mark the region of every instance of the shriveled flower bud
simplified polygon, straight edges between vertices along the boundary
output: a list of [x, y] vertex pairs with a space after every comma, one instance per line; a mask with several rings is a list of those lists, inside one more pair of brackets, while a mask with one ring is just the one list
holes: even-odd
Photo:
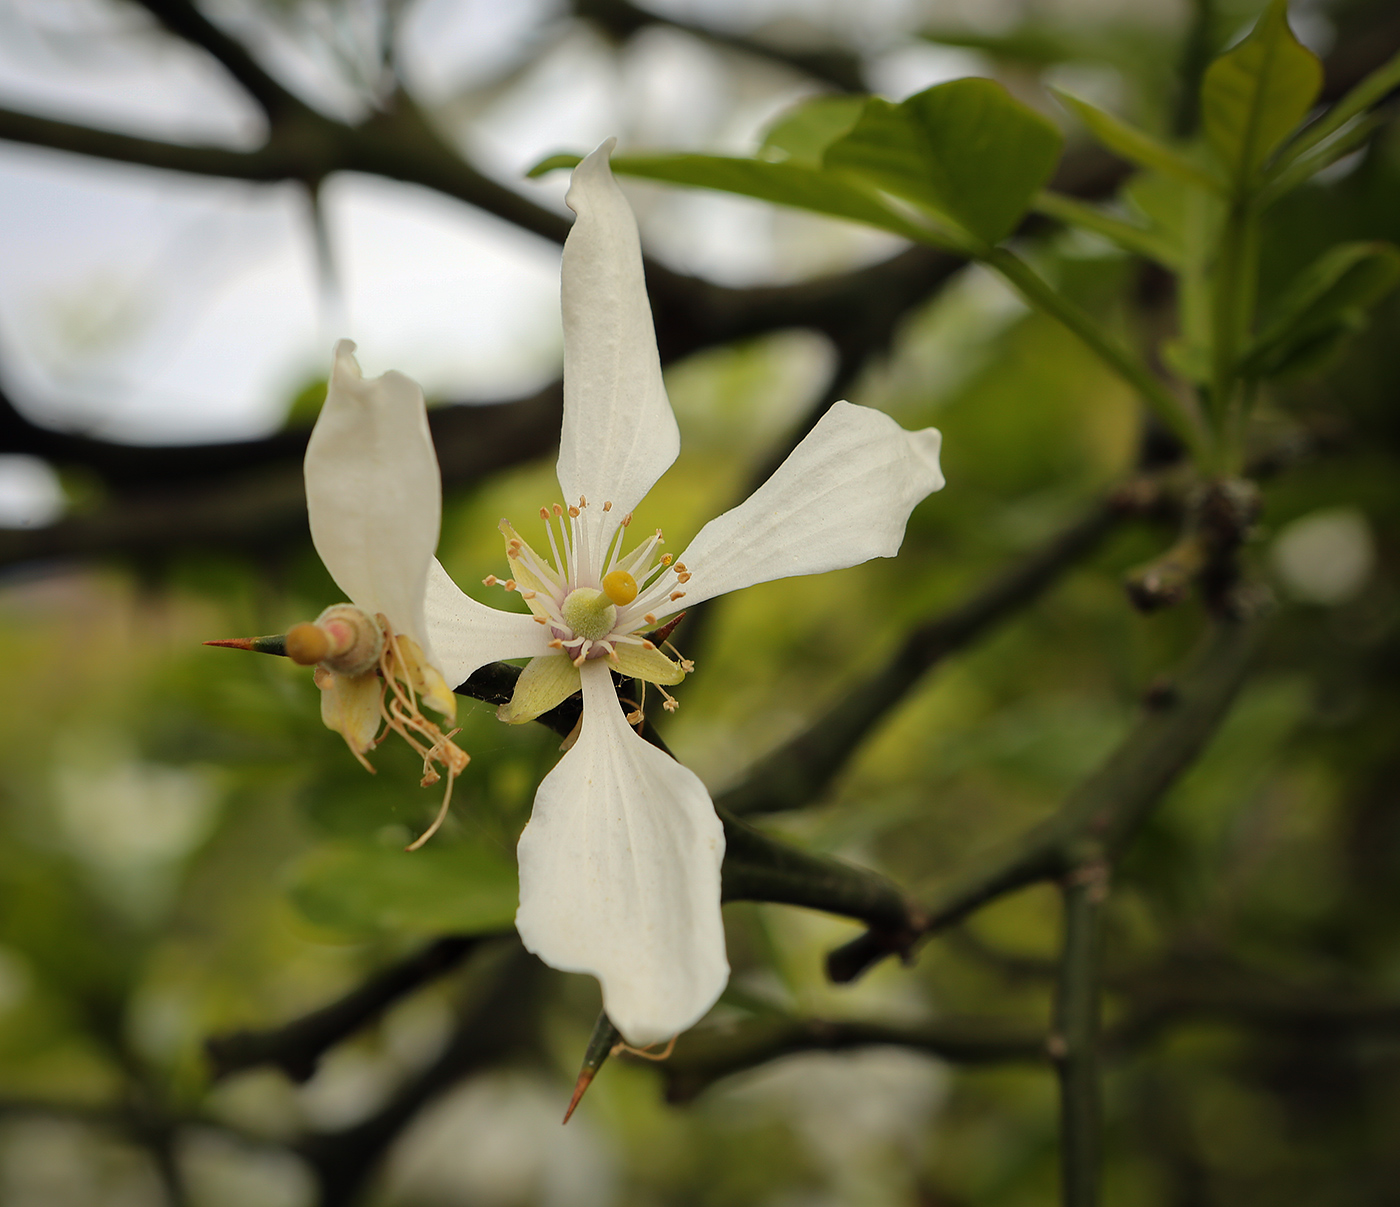
[[288, 658], [301, 665], [319, 665], [340, 675], [357, 676], [370, 672], [377, 663], [384, 645], [384, 634], [378, 623], [364, 612], [350, 604], [343, 603], [327, 607], [314, 622], [295, 625], [286, 633], [286, 650]]

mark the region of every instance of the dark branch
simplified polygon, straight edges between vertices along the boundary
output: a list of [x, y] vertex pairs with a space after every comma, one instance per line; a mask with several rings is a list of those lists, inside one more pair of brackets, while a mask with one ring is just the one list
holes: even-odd
[[1041, 1063], [1048, 1059], [1045, 1035], [991, 1024], [980, 1018], [967, 1020], [945, 1019], [933, 1023], [907, 1027], [874, 1023], [787, 1019], [750, 1021], [735, 1027], [697, 1029], [682, 1036], [662, 1070], [667, 1080], [667, 1098], [673, 1102], [687, 1102], [720, 1079], [795, 1053], [807, 1051], [831, 1051], [872, 1046], [896, 1046], [923, 1052], [957, 1064]]
[[259, 65], [246, 48], [212, 23], [188, 0], [136, 0], [171, 34], [203, 49], [219, 62], [264, 111], [270, 121], [276, 122], [286, 117], [306, 111], [307, 106], [275, 80]]
[[1071, 876], [1063, 887], [1064, 937], [1054, 1008], [1054, 1030], [1048, 1045], [1057, 1069], [1060, 1093], [1060, 1152], [1063, 1207], [1097, 1207], [1101, 1159], [1101, 1099], [1099, 1033], [1102, 995], [1100, 977], [1103, 903], [1107, 892], [1107, 865], [1088, 864]]
[[466, 1077], [516, 1058], [537, 1043], [538, 1017], [544, 968], [512, 938], [493, 945], [496, 964], [483, 974], [487, 984], [468, 1002], [446, 1048], [431, 1065], [405, 1083], [375, 1114], [358, 1124], [340, 1131], [312, 1134], [294, 1146], [314, 1169], [320, 1186], [319, 1207], [346, 1207], [355, 1201], [391, 1143], [427, 1104]]
[[447, 936], [407, 958], [382, 969], [340, 999], [283, 1026], [265, 1031], [242, 1030], [208, 1038], [205, 1045], [215, 1080], [258, 1066], [273, 1065], [295, 1082], [309, 1081], [325, 1052], [374, 1021], [400, 999], [456, 968], [487, 936]]
[[933, 666], [949, 654], [963, 648], [1014, 611], [1029, 604], [1095, 548], [1123, 518], [1141, 509], [1149, 492], [1133, 487], [1116, 492], [1092, 506], [1086, 514], [1041, 548], [1034, 551], [965, 602], [913, 631], [877, 673], [847, 692], [828, 713], [788, 743], [762, 759], [737, 786], [720, 795], [718, 803], [739, 817], [807, 806], [823, 792], [859, 744]]
[[773, 62], [842, 91], [861, 92], [866, 90], [861, 58], [852, 52], [835, 48], [808, 51], [790, 50], [671, 17], [664, 17], [638, 7], [627, 0], [574, 0], [574, 12], [616, 41], [625, 41], [650, 26], [662, 26], [683, 31], [719, 47], [734, 50]]
[[[192, 480], [180, 460], [185, 451], [173, 446], [145, 449], [95, 442], [97, 454], [127, 489], [94, 513], [74, 515], [40, 530], [0, 530], [0, 566], [53, 558], [134, 556], [159, 557], [179, 550], [256, 553], [307, 540], [308, 532], [301, 464], [307, 432], [298, 431], [251, 443], [204, 446], [187, 451], [193, 465], [249, 463], [247, 468]], [[563, 401], [556, 383], [537, 394], [513, 403], [439, 408], [429, 414], [445, 489], [463, 488], [501, 470], [543, 456], [555, 446]], [[19, 447], [4, 445], [5, 451], [37, 452], [34, 444], [68, 452], [87, 438], [48, 433], [30, 424]], [[138, 491], [140, 466], [150, 464], [151, 487]], [[257, 447], [269, 450], [269, 463], [259, 467]]]
[[[958, 922], [988, 901], [1037, 882], [1070, 875], [1093, 863], [1111, 862], [1123, 853], [1143, 820], [1202, 751], [1219, 726], [1244, 679], [1262, 623], [1256, 620], [1219, 622], [1172, 688], [1155, 691], [1142, 718], [1100, 769], [1088, 778], [1056, 813], [955, 881], [925, 910], [924, 935]], [[833, 981], [851, 981], [884, 956], [909, 950], [906, 934], [873, 930], [832, 952], [827, 965]]]

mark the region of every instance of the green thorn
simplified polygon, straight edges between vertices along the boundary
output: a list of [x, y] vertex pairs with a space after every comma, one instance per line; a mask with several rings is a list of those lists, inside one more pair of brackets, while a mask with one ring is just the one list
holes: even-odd
[[562, 1121], [567, 1124], [588, 1087], [602, 1066], [622, 1041], [622, 1037], [605, 1012], [600, 1012], [585, 1052], [581, 1068], [572, 1097]]
[[257, 637], [228, 639], [205, 641], [204, 645], [239, 649], [279, 656], [286, 656], [285, 634]]

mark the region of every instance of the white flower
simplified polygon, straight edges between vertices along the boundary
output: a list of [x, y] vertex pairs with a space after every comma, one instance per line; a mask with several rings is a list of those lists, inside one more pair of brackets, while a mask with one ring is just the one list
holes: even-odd
[[513, 698], [500, 712], [510, 722], [528, 721], [582, 688], [584, 709], [577, 740], [541, 784], [519, 847], [521, 900], [516, 925], [527, 948], [558, 969], [591, 973], [601, 980], [605, 1011], [634, 1046], [664, 1041], [695, 1023], [717, 999], [729, 977], [719, 905], [724, 835], [706, 788], [694, 774], [639, 737], [619, 706], [611, 671], [665, 686], [680, 682], [690, 665], [667, 658], [646, 634], [682, 608], [754, 583], [841, 568], [897, 552], [913, 505], [943, 485], [936, 429], [907, 433], [882, 413], [841, 402], [834, 405], [771, 478], [744, 503], [707, 524], [678, 560], [658, 556], [660, 531], [623, 552], [632, 512], [679, 453], [678, 429], [664, 389], [634, 217], [610, 173], [611, 139], [578, 165], [566, 201], [578, 215], [563, 252], [564, 410], [557, 475], [566, 504], [544, 510], [551, 557], [539, 555], [503, 521], [512, 576], [503, 585], [523, 596], [531, 614], [499, 612], [467, 597], [435, 562], [427, 579], [426, 630], [448, 683], [457, 684], [490, 660], [529, 657]]

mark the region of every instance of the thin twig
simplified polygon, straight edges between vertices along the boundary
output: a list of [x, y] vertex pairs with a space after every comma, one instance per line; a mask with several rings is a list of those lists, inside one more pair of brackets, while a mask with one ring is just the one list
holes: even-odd
[[1018, 609], [1028, 605], [1093, 550], [1124, 519], [1140, 510], [1143, 493], [1128, 487], [1094, 503], [1085, 514], [1044, 545], [1032, 551], [968, 599], [911, 632], [879, 671], [848, 691], [830, 711], [782, 747], [761, 759], [739, 784], [722, 793], [717, 802], [739, 817], [806, 807], [822, 793], [859, 744], [888, 713], [899, 704], [929, 669], [949, 654], [963, 648]]
[[1048, 1057], [1045, 1035], [988, 1022], [984, 1019], [946, 1019], [914, 1026], [786, 1018], [777, 1020], [753, 1020], [737, 1026], [700, 1029], [683, 1034], [663, 1070], [667, 1079], [667, 1098], [673, 1102], [686, 1102], [720, 1079], [795, 1053], [807, 1051], [832, 1051], [871, 1046], [895, 1046], [923, 1052], [957, 1064], [1044, 1063]]
[[336, 1001], [275, 1029], [259, 1031], [242, 1030], [210, 1037], [205, 1044], [215, 1080], [258, 1066], [271, 1065], [281, 1069], [293, 1082], [309, 1081], [325, 1052], [381, 1016], [390, 1006], [428, 983], [454, 970], [481, 942], [495, 936], [450, 936], [441, 938], [419, 952], [382, 969]]
[[[923, 936], [959, 922], [983, 904], [1031, 884], [1072, 874], [1084, 862], [1086, 847], [1112, 862], [1127, 848], [1138, 828], [1216, 732], [1244, 678], [1263, 623], [1257, 619], [1218, 621], [1173, 686], [1154, 691], [1141, 718], [1112, 755], [1069, 798], [1057, 812], [953, 881], [924, 911]], [[907, 934], [872, 930], [829, 954], [828, 971], [835, 982], [851, 981], [884, 956], [909, 951]]]
[[1101, 1161], [1101, 1094], [1099, 1062], [1100, 981], [1102, 910], [1107, 884], [1107, 864], [1088, 862], [1070, 875], [1061, 889], [1064, 906], [1064, 938], [1049, 1050], [1055, 1061], [1060, 1085], [1061, 1165], [1062, 1202], [1065, 1207], [1097, 1207]]

